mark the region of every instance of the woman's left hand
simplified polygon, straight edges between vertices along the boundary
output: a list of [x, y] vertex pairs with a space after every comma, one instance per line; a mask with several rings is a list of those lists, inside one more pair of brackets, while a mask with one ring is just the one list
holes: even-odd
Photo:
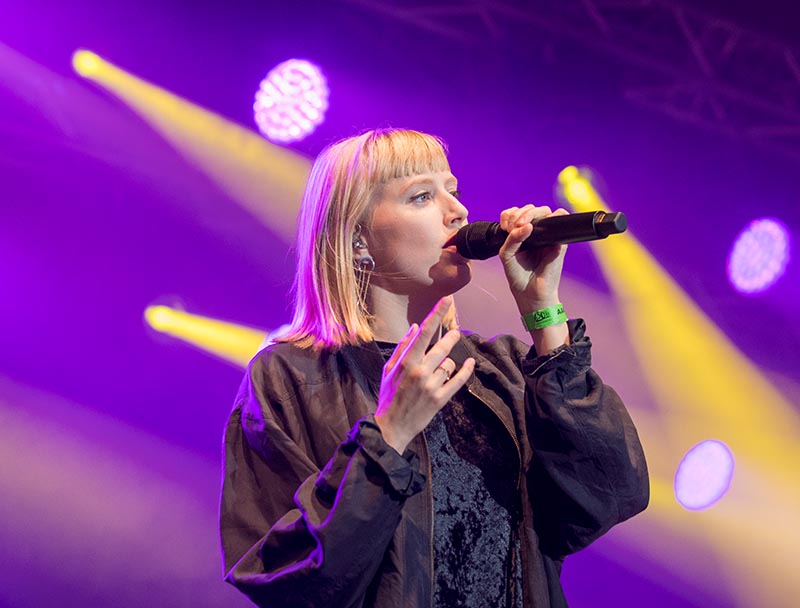
[[526, 313], [559, 303], [558, 289], [567, 245], [557, 245], [520, 251], [520, 244], [533, 233], [532, 220], [544, 217], [569, 214], [565, 209], [558, 209], [554, 212], [547, 206], [527, 205], [521, 208], [514, 207], [504, 210], [500, 217], [501, 228], [507, 231], [509, 235], [499, 253], [511, 291], [521, 312]]

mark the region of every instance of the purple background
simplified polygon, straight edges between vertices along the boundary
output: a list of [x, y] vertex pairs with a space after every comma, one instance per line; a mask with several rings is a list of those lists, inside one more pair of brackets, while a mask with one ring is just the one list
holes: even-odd
[[[409, 127], [436, 133], [449, 142], [452, 166], [473, 219], [495, 219], [500, 209], [523, 202], [552, 202], [555, 177], [566, 164], [588, 165], [600, 176], [609, 205], [627, 213], [632, 232], [738, 347], [765, 372], [800, 383], [800, 333], [793, 317], [798, 304], [797, 259], [774, 292], [757, 298], [740, 297], [726, 282], [725, 261], [732, 239], [749, 220], [765, 214], [780, 218], [797, 235], [800, 218], [797, 183], [800, 162], [627, 104], [621, 92], [628, 83], [646, 81], [647, 72], [557, 34], [504, 24], [495, 38], [478, 22], [450, 24], [464, 34], [457, 40], [342, 2], [208, 3], [143, 1], [122, 6], [96, 1], [14, 3], [0, 0], [0, 391], [0, 516], [0, 605], [243, 606], [248, 602], [221, 582], [215, 520], [221, 432], [242, 370], [146, 328], [141, 315], [148, 304], [180, 302], [190, 312], [269, 329], [287, 321], [293, 262], [288, 243], [256, 222], [119, 100], [71, 71], [71, 52], [84, 47], [144, 79], [255, 131], [250, 107], [259, 81], [273, 65], [292, 57], [308, 58], [323, 67], [333, 91], [327, 121], [295, 150], [310, 157], [333, 140], [375, 126]], [[612, 536], [569, 560], [564, 581], [573, 606], [739, 606], [724, 584], [681, 592], [664, 563], [641, 565]], [[798, 34], [797, 21], [780, 1], [730, 4], [708, 0], [699, 5], [741, 24], [788, 41]], [[571, 249], [565, 274], [596, 289], [608, 289], [588, 247], [580, 244]]]

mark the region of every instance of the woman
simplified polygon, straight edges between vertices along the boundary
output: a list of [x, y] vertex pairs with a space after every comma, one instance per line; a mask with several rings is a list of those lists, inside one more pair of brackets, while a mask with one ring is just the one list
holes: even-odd
[[590, 344], [581, 321], [567, 321], [557, 295], [566, 246], [521, 253], [519, 244], [532, 233], [531, 220], [552, 214], [549, 208], [528, 206], [503, 210], [499, 222], [510, 233], [500, 253], [511, 293], [530, 332], [533, 348], [508, 335], [489, 340], [458, 331], [451, 295], [470, 281], [470, 265], [451, 245], [452, 236], [468, 220], [441, 141], [418, 131], [374, 130], [335, 144], [322, 152], [313, 165], [299, 216], [294, 319], [287, 334], [252, 360], [226, 429], [221, 524], [225, 577], [261, 606], [411, 607], [472, 606], [537, 607], [566, 605], [559, 578], [563, 557], [591, 543], [615, 524], [646, 508], [649, 482], [638, 436], [618, 396], [590, 369]]

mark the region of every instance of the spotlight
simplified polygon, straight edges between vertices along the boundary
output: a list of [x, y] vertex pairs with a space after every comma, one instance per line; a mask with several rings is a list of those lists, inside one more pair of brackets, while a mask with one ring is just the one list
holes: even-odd
[[179, 317], [173, 311], [172, 309], [166, 306], [159, 305], [155, 306], [146, 307], [145, 314], [145, 318], [150, 325], [158, 331], [165, 332], [174, 326], [174, 322]]
[[96, 54], [86, 50], [78, 50], [73, 54], [72, 61], [73, 67], [77, 73], [83, 76], [88, 76], [95, 73], [99, 70], [103, 60]]
[[733, 476], [734, 462], [732, 453], [724, 443], [714, 440], [706, 440], [692, 447], [686, 454], [679, 465], [676, 472], [674, 486], [676, 498], [681, 505], [688, 510], [702, 510], [708, 508], [722, 498], [729, 488]]
[[260, 131], [269, 139], [276, 142], [287, 143], [300, 140], [312, 133], [317, 126], [323, 122], [328, 105], [329, 91], [325, 77], [317, 66], [305, 60], [291, 59], [280, 64], [271, 70], [261, 83], [255, 97], [254, 110], [255, 120]]
[[728, 257], [727, 269], [729, 281], [738, 292], [745, 294], [755, 294], [763, 292], [773, 285], [784, 273], [790, 257], [790, 239], [788, 230], [781, 222], [773, 218], [761, 218], [752, 221], [744, 228], [735, 241]]
[[265, 331], [186, 312], [179, 309], [161, 305], [154, 305], [146, 308], [144, 315], [146, 321], [153, 329], [184, 341], [195, 346], [202, 351], [212, 353], [223, 359], [241, 367], [246, 366], [248, 362], [264, 343]]

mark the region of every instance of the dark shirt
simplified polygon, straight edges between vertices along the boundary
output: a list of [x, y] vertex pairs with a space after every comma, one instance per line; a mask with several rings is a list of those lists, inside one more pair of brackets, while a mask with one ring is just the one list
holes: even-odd
[[[431, 470], [434, 505], [434, 605], [438, 608], [483, 608], [488, 607], [522, 608], [522, 601], [519, 544], [513, 531], [515, 526], [515, 490], [513, 477], [504, 473], [502, 467], [513, 459], [513, 454], [503, 454], [510, 446], [491, 438], [491, 419], [481, 415], [484, 406], [471, 400], [462, 392], [447, 404], [433, 419], [425, 431], [431, 458]], [[395, 344], [378, 342], [382, 354], [387, 360], [395, 348]]]

